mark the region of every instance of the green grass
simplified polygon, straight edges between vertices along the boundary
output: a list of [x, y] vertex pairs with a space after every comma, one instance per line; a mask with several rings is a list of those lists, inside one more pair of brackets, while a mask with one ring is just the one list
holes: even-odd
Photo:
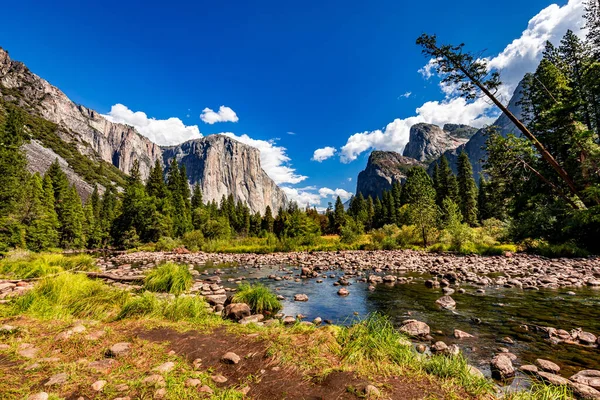
[[144, 289], [154, 292], [163, 292], [178, 295], [190, 289], [193, 282], [192, 276], [186, 265], [184, 265], [167, 262], [150, 271], [146, 276], [144, 282]]
[[282, 305], [275, 294], [270, 291], [267, 287], [261, 284], [250, 285], [245, 283], [240, 285], [232, 300], [235, 303], [247, 303], [254, 313], [276, 312], [282, 309]]
[[83, 275], [69, 273], [65, 273], [56, 276], [44, 278], [30, 291], [12, 301], [5, 312], [9, 315], [25, 314], [44, 319], [61, 319], [71, 317], [101, 319], [117, 312], [128, 297], [128, 293], [111, 287], [100, 281], [92, 280]]
[[493, 393], [494, 388], [494, 384], [489, 380], [484, 377], [473, 372], [466, 359], [462, 354], [455, 356], [450, 356], [438, 355], [422, 359], [422, 367], [426, 373], [445, 379], [448, 378], [453, 378], [470, 393], [476, 395], [483, 395]]
[[35, 253], [23, 251], [15, 251], [8, 254], [4, 259], [0, 260], [0, 276], [15, 279], [24, 279], [37, 278], [66, 271], [87, 271], [96, 269], [94, 258], [89, 255], [73, 255], [69, 256], [60, 254], [50, 253]]
[[204, 300], [194, 296], [180, 296], [173, 299], [159, 299], [155, 294], [145, 291], [142, 295], [130, 298], [126, 302], [117, 317], [118, 320], [128, 318], [161, 318], [172, 321], [179, 321], [183, 320], [193, 322], [200, 322], [201, 320], [209, 317], [210, 313]]
[[338, 342], [341, 347], [340, 355], [343, 360], [351, 364], [368, 363], [376, 363], [389, 362], [400, 365], [406, 365], [412, 363], [415, 358], [415, 355], [408, 340], [395, 329], [388, 317], [378, 313], [373, 313], [363, 320], [341, 330], [338, 336]]
[[559, 386], [549, 385], [542, 383], [534, 383], [529, 390], [525, 390], [509, 393], [504, 398], [508, 400], [569, 400], [574, 398], [572, 392], [568, 387], [563, 385]]

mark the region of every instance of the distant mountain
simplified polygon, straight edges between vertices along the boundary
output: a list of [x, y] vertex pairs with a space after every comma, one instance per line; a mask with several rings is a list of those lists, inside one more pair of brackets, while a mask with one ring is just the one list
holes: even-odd
[[393, 183], [398, 182], [403, 183], [406, 178], [406, 172], [411, 168], [415, 166], [425, 166], [427, 165], [413, 158], [405, 157], [396, 152], [380, 151], [373, 151], [370, 156], [366, 168], [358, 174], [356, 194], [362, 193], [364, 197], [370, 196], [374, 198], [381, 197], [383, 191], [391, 188]]
[[[483, 166], [487, 157], [487, 153], [484, 148], [490, 128], [496, 129], [498, 133], [505, 137], [511, 132], [520, 137], [520, 133], [506, 115], [502, 114], [491, 127], [485, 127], [479, 130], [472, 136], [468, 142], [454, 149], [443, 152], [455, 174], [457, 170], [458, 155], [464, 150], [468, 155], [473, 167], [474, 178], [478, 181], [478, 177], [483, 171]], [[508, 105], [508, 108], [517, 118], [522, 119], [522, 109], [519, 104], [523, 96], [523, 81], [516, 88]]]
[[384, 190], [389, 190], [395, 182], [403, 183], [406, 178], [406, 171], [415, 166], [421, 166], [426, 168], [431, 161], [435, 160], [445, 152], [465, 144], [478, 129], [465, 125], [458, 125], [446, 124], [443, 129], [436, 125], [421, 123], [411, 127], [409, 142], [405, 147], [403, 155], [389, 151], [373, 151], [370, 156], [366, 168], [358, 176], [356, 194], [361, 193], [365, 196], [380, 197]]
[[404, 150], [403, 156], [413, 158], [422, 162], [428, 163], [438, 158], [445, 152], [456, 148], [461, 145], [466, 143], [477, 130], [471, 127], [460, 125], [449, 125], [450, 131], [443, 129], [436, 125], [423, 123], [419, 123], [411, 127], [409, 141]]
[[137, 132], [132, 126], [110, 122], [95, 111], [74, 103], [60, 90], [30, 71], [23, 63], [11, 60], [7, 52], [0, 47], [0, 116], [4, 108], [15, 107], [25, 110], [31, 140], [24, 146], [30, 171], [44, 173], [57, 157], [70, 180], [75, 185], [83, 199], [90, 195], [94, 185], [98, 185], [102, 191], [108, 183], [122, 186], [136, 159], [139, 163], [142, 178], [147, 177], [151, 168], [157, 160], [163, 161], [175, 157], [185, 164], [192, 183], [200, 183], [204, 191], [206, 200], [220, 200], [220, 196], [232, 194], [236, 200], [246, 201], [253, 212], [263, 212], [266, 206], [270, 205], [275, 213], [286, 201], [286, 196], [262, 169], [258, 150], [229, 138], [218, 136], [184, 143], [174, 147], [162, 148]]

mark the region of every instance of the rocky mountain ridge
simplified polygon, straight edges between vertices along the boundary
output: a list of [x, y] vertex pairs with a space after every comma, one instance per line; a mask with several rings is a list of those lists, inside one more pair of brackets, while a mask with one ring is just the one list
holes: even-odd
[[443, 128], [432, 124], [420, 123], [411, 127], [409, 140], [402, 155], [396, 152], [388, 151], [373, 151], [370, 156], [366, 168], [358, 176], [356, 193], [361, 193], [366, 197], [380, 197], [384, 190], [389, 190], [395, 182], [403, 183], [406, 178], [406, 171], [415, 166], [427, 167], [429, 163], [438, 158], [446, 152], [467, 143], [472, 135], [476, 133], [478, 129], [465, 125], [446, 124]]
[[134, 127], [124, 124], [111, 122], [95, 111], [74, 103], [59, 89], [33, 73], [22, 63], [11, 59], [7, 51], [0, 47], [0, 100], [4, 103], [10, 103], [50, 123], [51, 138], [46, 141], [55, 144], [53, 149], [41, 141], [33, 140], [23, 147], [28, 159], [28, 168], [33, 172], [45, 172], [54, 159], [58, 159], [82, 197], [88, 197], [93, 187], [88, 176], [83, 176], [70, 166], [72, 161], [61, 156], [57, 150], [67, 146], [77, 152], [80, 160], [82, 155], [91, 160], [86, 169], [103, 169], [102, 163], [118, 168], [122, 173], [129, 174], [135, 160], [139, 162], [141, 177], [146, 178], [156, 161], [168, 160], [176, 154], [185, 164], [192, 183], [199, 183], [204, 191], [206, 200], [220, 200], [221, 196], [232, 194], [236, 200], [246, 201], [253, 212], [263, 212], [268, 204], [276, 212], [287, 200], [285, 194], [261, 168], [259, 150], [222, 136], [211, 136], [172, 147], [162, 148], [137, 132]]

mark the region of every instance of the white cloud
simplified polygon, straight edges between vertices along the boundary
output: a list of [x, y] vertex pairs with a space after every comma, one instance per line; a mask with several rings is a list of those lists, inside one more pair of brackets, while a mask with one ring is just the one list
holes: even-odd
[[231, 132], [221, 133], [232, 138], [260, 150], [261, 164], [266, 173], [278, 184], [295, 184], [307, 179], [307, 177], [296, 173], [295, 169], [289, 165], [290, 159], [286, 152], [287, 149], [281, 146], [277, 146], [275, 140], [261, 140], [253, 139], [246, 134], [239, 136]]
[[403, 98], [408, 98], [412, 96], [412, 92], [408, 91], [398, 97], [398, 99]]
[[317, 193], [306, 190], [284, 186], [280, 187], [284, 191], [288, 198], [288, 200], [296, 202], [300, 207], [311, 206], [315, 206], [320, 204], [321, 200], [321, 196]]
[[135, 112], [131, 110], [123, 104], [114, 104], [107, 115], [102, 116], [111, 122], [127, 124], [134, 127], [139, 133], [148, 138], [155, 143], [161, 145], [175, 145], [193, 139], [201, 138], [202, 136], [197, 125], [186, 126], [181, 119], [173, 117], [163, 120], [148, 117], [144, 112], [139, 111]]
[[332, 157], [336, 152], [336, 148], [327, 146], [329, 147], [326, 147], [315, 150], [312, 159], [314, 161], [321, 162], [327, 159]]
[[323, 198], [327, 198], [329, 197], [335, 199], [339, 196], [342, 201], [346, 201], [352, 197], [353, 193], [347, 191], [343, 189], [337, 189], [333, 190], [329, 188], [324, 187], [324, 188], [319, 189], [319, 195]]
[[[394, 120], [383, 129], [358, 133], [351, 136], [340, 150], [340, 160], [345, 163], [353, 161], [362, 153], [370, 149], [387, 150], [401, 152], [408, 141], [410, 128], [414, 124], [422, 122], [440, 125], [447, 123], [457, 123], [480, 127], [492, 123], [497, 115], [497, 111], [487, 100], [482, 98], [471, 102], [457, 96], [456, 87], [449, 85], [439, 85], [446, 97], [441, 101], [428, 101], [416, 110], [416, 116]], [[489, 67], [499, 71], [504, 84], [499, 94], [504, 102], [508, 102], [515, 88], [526, 73], [535, 70], [541, 57], [547, 39], [557, 44], [568, 28], [583, 36], [581, 31], [583, 10], [583, 0], [570, 0], [562, 7], [555, 4], [548, 6], [531, 19], [519, 38], [510, 43], [501, 53], [489, 59]], [[435, 76], [435, 60], [430, 60], [419, 72], [426, 80]]]
[[292, 131], [288, 131], [287, 134], [290, 135], [296, 135], [296, 133]]
[[204, 122], [211, 125], [215, 123], [222, 122], [238, 122], [239, 119], [236, 113], [229, 107], [222, 105], [217, 112], [216, 112], [209, 108], [205, 108], [200, 115], [200, 119]]

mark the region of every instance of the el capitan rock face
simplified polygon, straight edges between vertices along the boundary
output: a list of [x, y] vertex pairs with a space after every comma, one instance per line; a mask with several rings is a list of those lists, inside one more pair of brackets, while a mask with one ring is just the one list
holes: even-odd
[[419, 123], [411, 127], [409, 141], [404, 149], [403, 156], [413, 158], [422, 162], [428, 163], [436, 159], [448, 150], [454, 149], [468, 141], [475, 132], [474, 128], [462, 125], [448, 125], [453, 132], [459, 133], [459, 136], [455, 136], [449, 131], [443, 129], [436, 125], [423, 123]]
[[415, 166], [426, 166], [424, 164], [415, 159], [403, 156], [395, 152], [377, 151], [373, 151], [370, 156], [366, 168], [358, 176], [356, 193], [362, 193], [364, 197], [370, 196], [374, 198], [381, 196], [384, 190], [389, 190], [395, 182], [403, 182], [406, 178], [406, 172], [411, 168]]
[[[261, 166], [259, 150], [221, 135], [214, 135], [175, 146], [162, 148], [137, 132], [134, 128], [125, 124], [113, 123], [95, 111], [74, 103], [60, 90], [30, 71], [23, 63], [11, 60], [7, 52], [0, 47], [0, 97], [7, 102], [13, 102], [29, 113], [56, 124], [56, 133], [61, 141], [75, 146], [78, 152], [94, 160], [101, 160], [115, 166], [124, 173], [129, 173], [136, 159], [139, 163], [141, 176], [145, 179], [149, 174], [150, 169], [158, 159], [166, 165], [174, 156], [181, 164], [185, 165], [191, 184], [200, 183], [205, 201], [220, 200], [223, 195], [233, 194], [235, 200], [246, 202], [252, 211], [263, 213], [268, 204], [274, 213], [287, 202], [285, 194], [264, 171]], [[33, 140], [23, 146], [29, 163], [28, 168], [31, 172], [44, 173], [55, 159], [59, 160], [71, 183], [75, 185], [82, 198], [87, 198], [94, 187], [69, 167], [68, 162], [51, 149], [44, 147], [41, 142]]]
[[266, 207], [270, 206], [274, 214], [287, 203], [285, 194], [266, 173], [261, 167], [259, 150], [222, 135], [211, 135], [200, 139], [192, 140], [177, 146], [163, 147], [163, 163], [168, 166], [173, 158], [186, 167], [188, 178], [191, 184], [199, 184], [203, 193], [203, 198], [206, 203], [213, 200], [219, 202], [223, 196], [233, 192], [235, 199], [247, 203], [252, 212], [258, 212], [263, 213]]

